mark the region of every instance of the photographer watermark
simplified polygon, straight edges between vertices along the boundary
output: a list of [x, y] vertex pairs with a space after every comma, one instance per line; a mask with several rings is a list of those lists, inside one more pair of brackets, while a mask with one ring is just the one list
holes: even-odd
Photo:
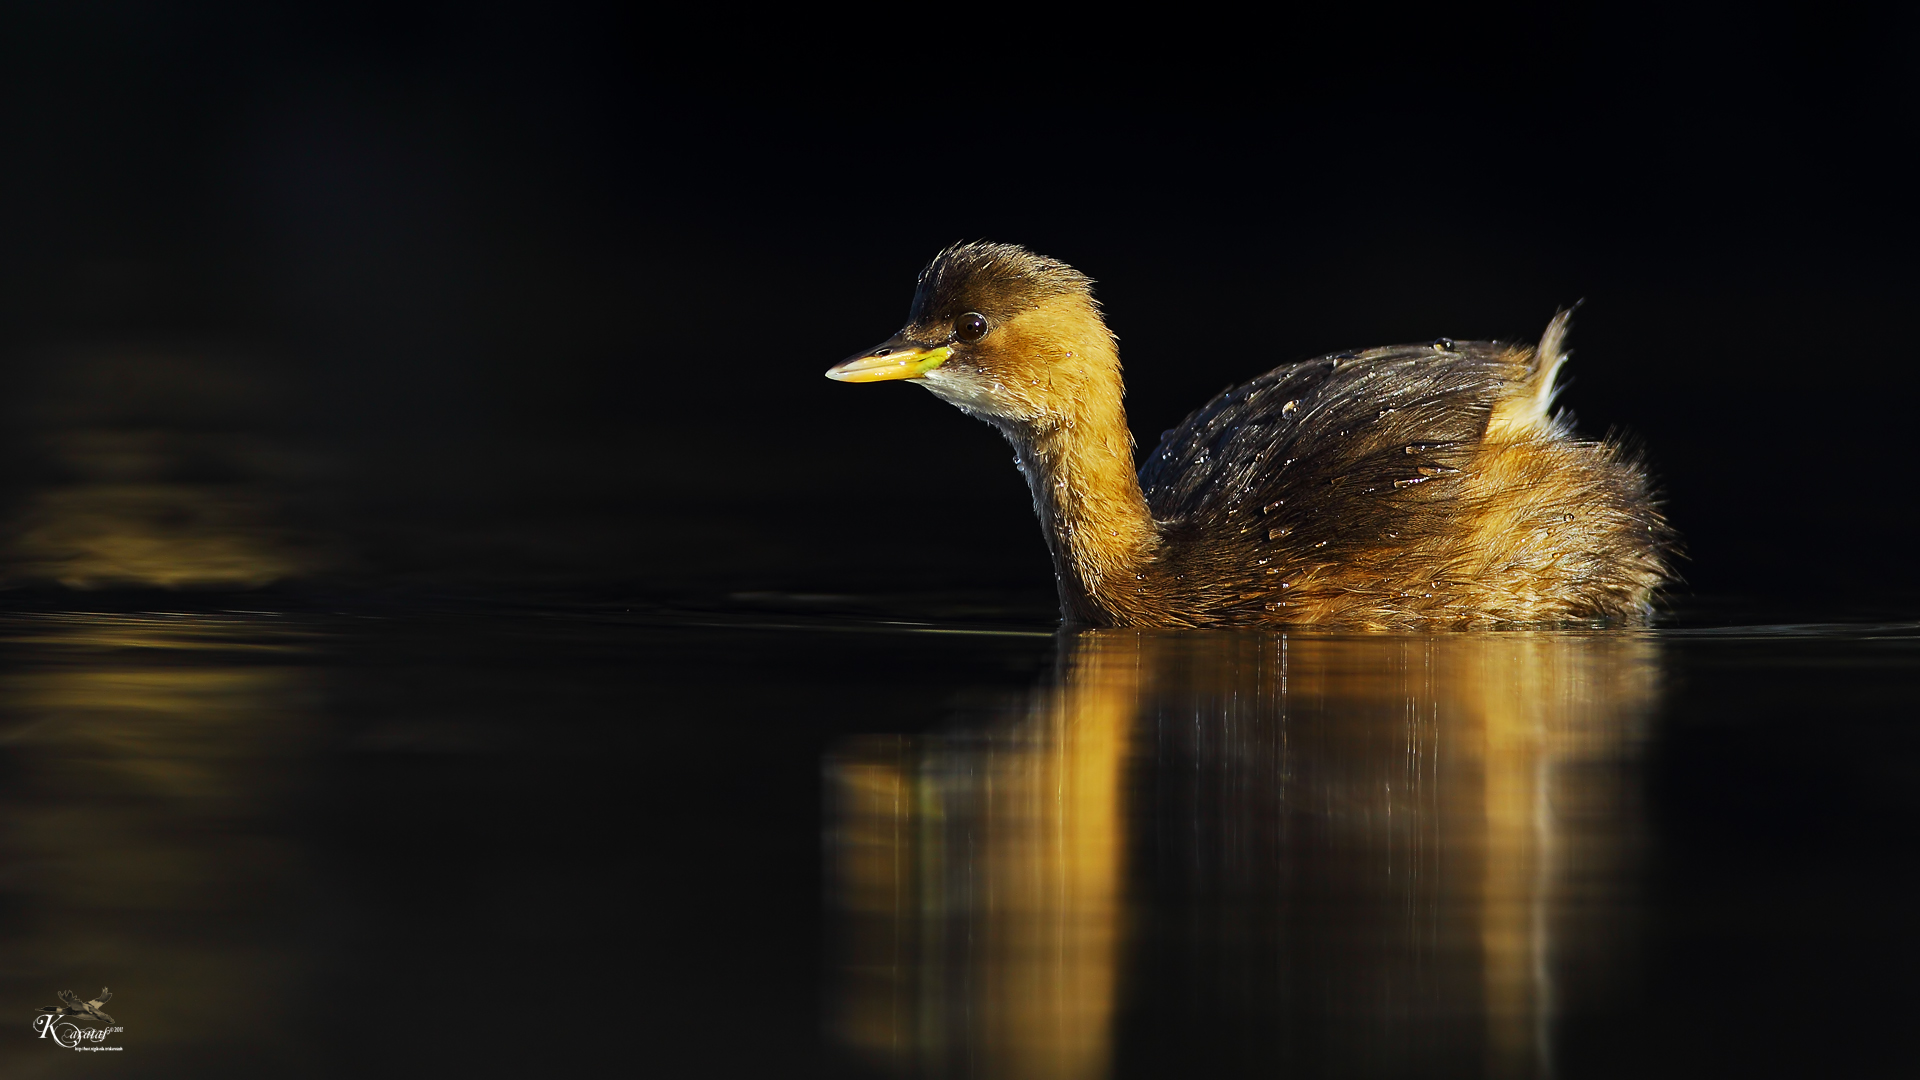
[[93, 1000], [83, 1000], [70, 991], [60, 991], [57, 995], [63, 1004], [59, 1006], [43, 1007], [40, 1014], [34, 1018], [32, 1027], [41, 1039], [51, 1039], [58, 1047], [82, 1051], [120, 1051], [122, 1047], [103, 1044], [107, 1035], [124, 1031], [102, 1008], [114, 995], [105, 987]]

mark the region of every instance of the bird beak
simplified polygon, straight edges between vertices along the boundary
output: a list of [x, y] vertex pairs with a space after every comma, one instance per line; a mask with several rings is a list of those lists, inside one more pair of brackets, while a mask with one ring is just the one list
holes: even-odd
[[868, 382], [918, 378], [938, 367], [951, 357], [953, 350], [949, 346], [928, 347], [897, 337], [871, 350], [848, 359], [827, 370], [826, 377], [842, 382]]

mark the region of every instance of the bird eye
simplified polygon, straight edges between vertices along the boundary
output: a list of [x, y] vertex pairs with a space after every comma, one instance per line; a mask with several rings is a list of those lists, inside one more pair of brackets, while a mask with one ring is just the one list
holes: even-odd
[[954, 333], [959, 340], [966, 343], [976, 342], [986, 335], [988, 328], [987, 320], [978, 312], [968, 312], [957, 317], [953, 324]]

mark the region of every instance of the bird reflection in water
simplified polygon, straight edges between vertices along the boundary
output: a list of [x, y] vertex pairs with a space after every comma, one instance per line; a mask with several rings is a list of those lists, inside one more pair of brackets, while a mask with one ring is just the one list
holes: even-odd
[[1097, 632], [1063, 635], [1055, 681], [1000, 713], [925, 735], [853, 738], [829, 757], [829, 877], [838, 925], [835, 1036], [850, 1052], [889, 1073], [1065, 1078], [1152, 1072], [1168, 1056], [1205, 1075], [1264, 1065], [1312, 1065], [1345, 1074], [1551, 1075], [1557, 1022], [1604, 1002], [1630, 944], [1629, 898], [1612, 891], [1641, 831], [1624, 777], [1659, 688], [1656, 644], [1644, 634], [1529, 632], [1415, 637]]

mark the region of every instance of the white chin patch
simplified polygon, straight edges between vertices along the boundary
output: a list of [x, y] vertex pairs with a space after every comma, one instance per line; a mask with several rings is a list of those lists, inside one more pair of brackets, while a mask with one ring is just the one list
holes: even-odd
[[971, 414], [984, 418], [1023, 419], [1020, 409], [1005, 396], [1004, 388], [972, 374], [951, 373], [941, 369], [936, 369], [916, 380], [940, 398]]

